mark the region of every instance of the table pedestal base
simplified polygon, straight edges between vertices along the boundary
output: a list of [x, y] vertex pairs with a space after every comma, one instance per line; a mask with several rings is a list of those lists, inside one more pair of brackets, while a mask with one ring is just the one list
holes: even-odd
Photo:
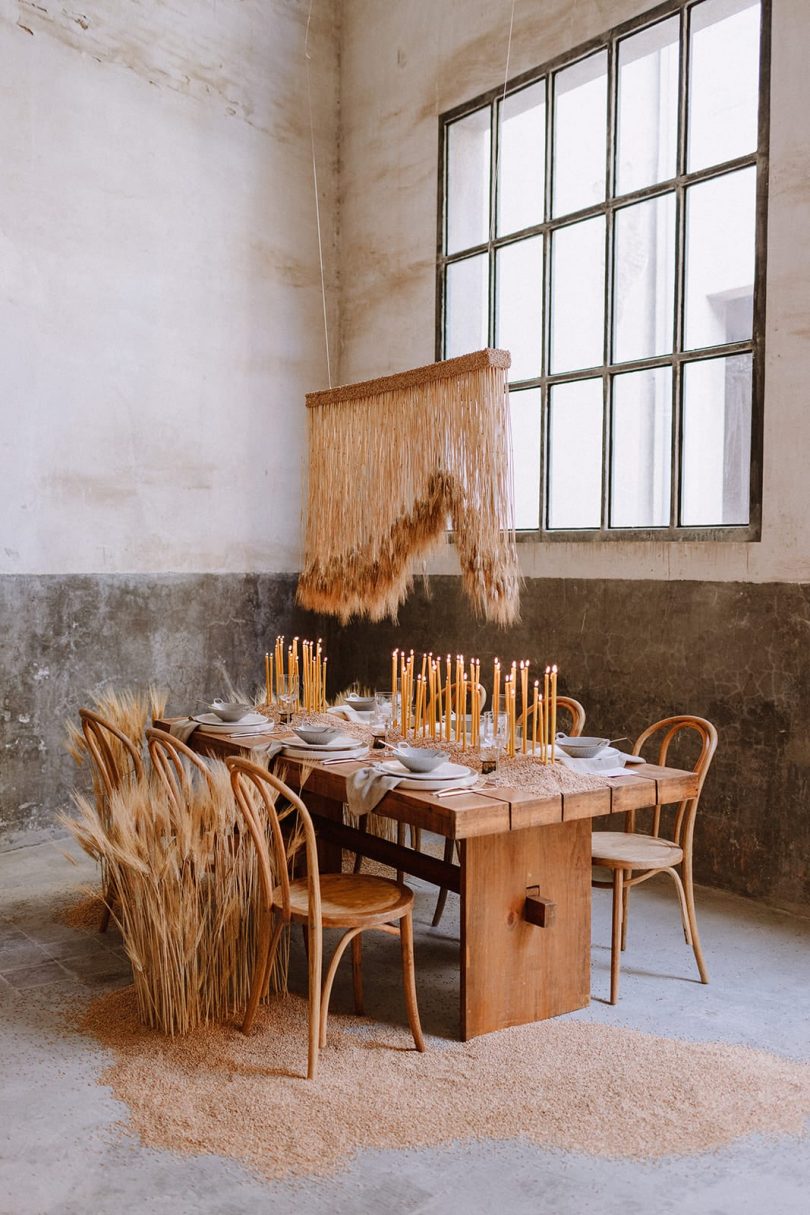
[[[462, 840], [461, 907], [461, 1033], [464, 1040], [492, 1031], [560, 1015], [588, 1005], [590, 987], [591, 825], [589, 818]], [[540, 895], [556, 904], [552, 923], [544, 928], [523, 920], [527, 888], [537, 887]]]

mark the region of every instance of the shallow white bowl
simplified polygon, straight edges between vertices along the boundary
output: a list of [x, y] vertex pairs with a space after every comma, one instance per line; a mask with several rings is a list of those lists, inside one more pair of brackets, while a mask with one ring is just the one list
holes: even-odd
[[448, 753], [440, 750], [428, 748], [399, 747], [395, 749], [394, 754], [406, 768], [414, 772], [430, 772], [449, 759]]

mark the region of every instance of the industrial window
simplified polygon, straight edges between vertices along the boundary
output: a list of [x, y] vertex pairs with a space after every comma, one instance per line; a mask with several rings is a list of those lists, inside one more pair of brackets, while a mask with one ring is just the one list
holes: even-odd
[[760, 522], [767, 132], [769, 0], [672, 0], [654, 12], [441, 117], [441, 172], [437, 302], [437, 357], [450, 357], [491, 344], [511, 350], [510, 385], [517, 529], [542, 538], [758, 538]]

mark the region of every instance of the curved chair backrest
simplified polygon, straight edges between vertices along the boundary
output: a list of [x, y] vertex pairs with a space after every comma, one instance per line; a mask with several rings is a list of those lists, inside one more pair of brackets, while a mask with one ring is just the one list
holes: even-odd
[[[706, 777], [717, 747], [718, 737], [716, 728], [708, 720], [690, 715], [678, 715], [661, 720], [646, 728], [638, 738], [633, 748], [633, 754], [640, 755], [646, 743], [654, 736], [660, 734], [655, 762], [660, 766], [666, 766], [670, 745], [684, 731], [693, 731], [698, 735], [701, 744], [700, 753], [691, 770], [698, 775], [698, 789], [694, 796], [681, 802], [677, 809], [674, 832], [674, 841], [686, 850], [691, 844], [693, 828], [698, 804]], [[658, 836], [661, 822], [661, 804], [657, 804], [654, 809], [651, 835]], [[634, 830], [634, 812], [630, 812], [628, 819], [628, 830]]]
[[[568, 737], [577, 737], [581, 735], [584, 728], [586, 716], [584, 708], [580, 702], [570, 697], [559, 696], [557, 700], [557, 708], [567, 711], [571, 719], [571, 725], [568, 733]], [[518, 725], [522, 726], [525, 714], [521, 714], [518, 720]], [[532, 715], [532, 709], [526, 709], [531, 725]]]
[[150, 757], [154, 771], [161, 780], [178, 813], [187, 804], [191, 793], [190, 768], [199, 772], [213, 793], [213, 784], [210, 772], [204, 760], [188, 746], [165, 731], [154, 728], [148, 728], [145, 732]]
[[[298, 795], [276, 776], [265, 768], [241, 757], [229, 756], [225, 761], [231, 775], [231, 782], [237, 803], [257, 852], [261, 890], [266, 910], [275, 909], [286, 924], [291, 919], [289, 865], [303, 844], [305, 854], [308, 888], [309, 920], [321, 929], [321, 906], [317, 849], [314, 828], [308, 811]], [[289, 815], [280, 815], [277, 808], [278, 795], [283, 796], [297, 815], [299, 831], [294, 830], [292, 848], [285, 840], [281, 824]]]
[[[107, 802], [115, 791], [128, 781], [135, 782], [143, 778], [143, 763], [140, 750], [133, 741], [111, 722], [90, 709], [80, 709], [79, 714], [86, 743], [93, 765], [99, 791]], [[100, 805], [99, 812], [104, 808]]]
[[580, 702], [573, 698], [565, 696], [559, 696], [557, 700], [558, 712], [561, 708], [566, 710], [569, 714], [571, 718], [571, 726], [568, 733], [569, 737], [577, 737], [582, 735], [585, 723], [586, 715], [584, 708]]

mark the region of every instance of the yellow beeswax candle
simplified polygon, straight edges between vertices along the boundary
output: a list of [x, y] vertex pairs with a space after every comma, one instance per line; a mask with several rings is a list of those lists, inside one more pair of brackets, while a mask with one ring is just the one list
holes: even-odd
[[496, 736], [498, 735], [499, 726], [500, 688], [501, 671], [499, 659], [497, 657], [494, 661], [493, 684], [493, 726]]
[[547, 665], [545, 669], [544, 678], [544, 691], [543, 695], [544, 709], [544, 730], [546, 751], [545, 752], [546, 762], [548, 762], [548, 752], [550, 741], [549, 735], [550, 727], [549, 711], [550, 707], [550, 667]]
[[535, 679], [534, 684], [534, 695], [532, 713], [532, 756], [536, 754], [537, 743], [538, 713], [539, 681]]
[[526, 661], [520, 661], [521, 685], [521, 704], [523, 728], [522, 729], [522, 744], [521, 749], [524, 754], [527, 752], [527, 740], [529, 724], [528, 721], [528, 671]]
[[556, 737], [557, 727], [557, 666], [553, 664], [551, 674], [551, 694], [552, 698], [551, 715], [551, 754], [552, 764], [555, 760]]

